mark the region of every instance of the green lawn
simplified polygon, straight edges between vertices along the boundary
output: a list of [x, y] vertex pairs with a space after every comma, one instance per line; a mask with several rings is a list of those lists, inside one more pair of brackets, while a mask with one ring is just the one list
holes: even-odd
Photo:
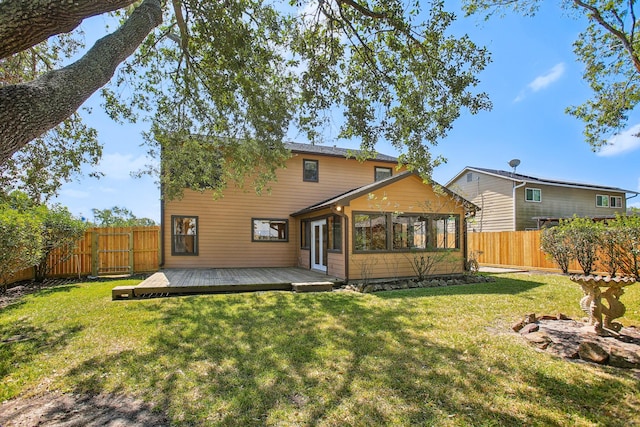
[[[0, 311], [0, 341], [19, 336], [23, 339], [0, 345], [0, 401], [49, 390], [124, 393], [147, 400], [162, 408], [176, 425], [217, 425], [340, 426], [403, 425], [474, 426], [530, 425], [551, 426], [640, 425], [640, 385], [633, 372], [560, 360], [532, 349], [508, 328], [526, 313], [582, 315], [578, 305], [580, 287], [560, 275], [500, 275], [495, 283], [365, 294], [346, 292], [303, 294], [276, 292], [197, 296], [111, 302], [111, 287], [137, 283], [130, 281], [70, 285], [44, 290]], [[621, 299], [628, 305], [623, 324], [640, 324], [640, 286], [634, 284]]]

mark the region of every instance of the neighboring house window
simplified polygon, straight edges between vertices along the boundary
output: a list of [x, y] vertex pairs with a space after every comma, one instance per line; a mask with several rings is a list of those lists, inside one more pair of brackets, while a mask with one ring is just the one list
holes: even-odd
[[254, 219], [252, 221], [253, 234], [252, 235], [252, 241], [263, 242], [288, 242], [288, 220], [284, 219]]
[[327, 219], [328, 227], [328, 249], [334, 251], [342, 251], [342, 218], [336, 215], [332, 215]]
[[427, 224], [428, 222], [427, 217], [416, 215], [398, 215], [393, 217], [393, 249], [426, 249], [428, 232]]
[[467, 173], [466, 176], [466, 182], [468, 183], [473, 181], [473, 174], [471, 173]]
[[376, 182], [390, 177], [392, 176], [392, 168], [384, 167], [377, 167], [377, 166], [374, 168], [375, 172], [375, 180]]
[[303, 249], [309, 249], [310, 247], [310, 223], [308, 220], [304, 220], [302, 221], [301, 222], [301, 229], [300, 231], [301, 243], [300, 247]]
[[596, 195], [596, 206], [599, 207], [609, 207], [609, 196], [605, 195]]
[[378, 251], [387, 249], [387, 218], [385, 214], [354, 214], [354, 247], [356, 251]]
[[611, 196], [610, 199], [610, 207], [613, 208], [622, 208], [622, 197], [618, 196]]
[[534, 202], [541, 202], [541, 190], [536, 188], [525, 188], [525, 201]]
[[458, 232], [459, 228], [458, 226], [459, 216], [452, 216], [433, 218], [431, 226], [431, 230], [433, 238], [432, 243], [435, 248], [440, 249], [460, 249], [460, 241]]
[[318, 182], [319, 178], [318, 166], [318, 160], [313, 160], [303, 159], [303, 181], [312, 182]]
[[172, 230], [172, 255], [198, 255], [198, 241], [197, 237], [198, 223], [198, 217], [188, 216], [171, 216]]

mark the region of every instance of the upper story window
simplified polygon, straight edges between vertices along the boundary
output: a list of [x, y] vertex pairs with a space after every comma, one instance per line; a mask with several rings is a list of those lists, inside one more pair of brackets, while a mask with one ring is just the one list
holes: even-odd
[[197, 232], [198, 226], [198, 217], [192, 216], [171, 216], [172, 232], [172, 238], [171, 245], [172, 255], [198, 255], [198, 236]]
[[303, 181], [312, 182], [318, 182], [319, 178], [319, 174], [318, 167], [319, 165], [318, 160], [303, 159]]
[[622, 208], [622, 197], [618, 196], [611, 196], [610, 199], [610, 207], [613, 208]]
[[541, 189], [533, 188], [525, 188], [525, 201], [532, 202], [541, 202]]
[[375, 181], [379, 181], [387, 178], [392, 176], [392, 168], [388, 167], [379, 167], [377, 166], [374, 168], [375, 172]]
[[288, 219], [253, 219], [252, 221], [253, 234], [252, 235], [252, 241], [259, 242], [288, 242]]
[[468, 183], [473, 181], [473, 174], [470, 172], [466, 174], [466, 182]]
[[609, 207], [609, 196], [607, 195], [596, 195], [596, 206], [599, 207]]

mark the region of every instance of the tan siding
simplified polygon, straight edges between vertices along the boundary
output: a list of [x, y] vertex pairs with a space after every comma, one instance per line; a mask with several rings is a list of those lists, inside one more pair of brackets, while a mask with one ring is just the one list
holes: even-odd
[[[271, 185], [271, 191], [260, 196], [249, 190], [240, 190], [231, 185], [224, 193], [224, 197], [214, 201], [210, 192], [202, 193], [186, 190], [183, 199], [165, 202], [164, 216], [165, 232], [164, 240], [165, 266], [170, 268], [187, 267], [286, 267], [299, 265], [299, 223], [290, 214], [328, 198], [374, 181], [374, 166], [390, 166], [389, 162], [369, 161], [361, 163], [354, 159], [304, 154], [294, 154], [284, 169], [277, 172], [278, 181]], [[199, 256], [171, 256], [171, 215], [199, 216]], [[289, 242], [252, 242], [252, 218], [289, 219]], [[302, 178], [302, 159], [319, 160], [319, 182], [304, 182]]]
[[469, 223], [469, 231], [493, 231], [514, 230], [513, 213], [513, 206], [512, 197], [513, 185], [511, 181], [489, 175], [479, 173], [472, 171], [472, 182], [467, 182], [467, 177], [465, 173], [448, 188], [480, 207], [481, 209], [476, 215], [475, 219]]
[[[517, 189], [517, 230], [523, 230], [530, 228], [537, 228], [537, 221], [532, 217], [570, 217], [575, 214], [579, 216], [612, 216], [617, 213], [624, 214], [626, 210], [625, 193], [616, 193], [598, 190], [578, 189], [554, 186], [547, 186], [535, 184], [528, 184], [523, 187]], [[618, 196], [622, 197], [623, 208], [596, 207], [596, 195]], [[541, 202], [525, 202], [525, 188], [539, 188], [541, 192]]]
[[345, 267], [345, 257], [344, 253], [330, 252], [329, 251], [327, 260], [328, 264], [327, 273], [332, 276], [334, 276], [342, 278], [346, 278]]
[[309, 269], [311, 268], [310, 261], [310, 250], [306, 249], [300, 249], [299, 252], [298, 263], [298, 267]]
[[[351, 254], [350, 261], [349, 280], [378, 279], [388, 278], [392, 279], [406, 277], [415, 277], [417, 272], [411, 267], [413, 255], [410, 253], [385, 253], [383, 254]], [[440, 252], [424, 253], [425, 256], [431, 256], [435, 257], [439, 260], [429, 275], [440, 275], [459, 274], [463, 272], [463, 256], [461, 251], [445, 254]]]

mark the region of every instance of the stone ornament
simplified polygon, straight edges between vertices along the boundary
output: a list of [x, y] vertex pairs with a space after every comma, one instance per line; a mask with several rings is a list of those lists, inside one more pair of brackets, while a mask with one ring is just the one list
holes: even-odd
[[[570, 280], [580, 285], [584, 293], [584, 295], [580, 302], [581, 307], [589, 317], [589, 323], [593, 328], [594, 332], [599, 335], [604, 335], [610, 332], [619, 332], [623, 325], [612, 320], [622, 317], [627, 309], [620, 299], [624, 292], [624, 287], [634, 284], [636, 280], [632, 277], [619, 277], [584, 275], [571, 275]], [[606, 304], [602, 303], [606, 300]]]

